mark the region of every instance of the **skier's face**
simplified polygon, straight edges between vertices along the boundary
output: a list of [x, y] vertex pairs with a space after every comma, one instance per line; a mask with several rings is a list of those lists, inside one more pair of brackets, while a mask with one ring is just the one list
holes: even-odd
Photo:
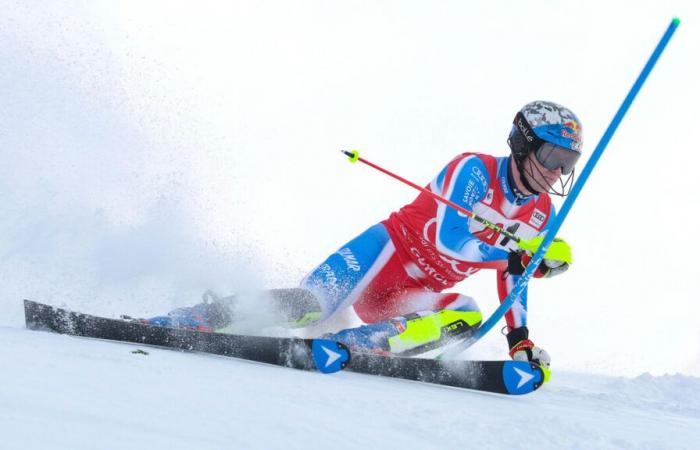
[[559, 166], [555, 169], [548, 169], [537, 160], [534, 152], [530, 152], [522, 164], [524, 174], [528, 182], [531, 186], [544, 192], [548, 192], [555, 183], [559, 180], [562, 175], [562, 170]]

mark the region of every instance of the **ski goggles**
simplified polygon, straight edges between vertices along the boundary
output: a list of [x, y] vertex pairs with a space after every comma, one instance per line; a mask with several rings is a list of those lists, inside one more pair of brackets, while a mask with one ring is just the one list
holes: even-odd
[[559, 145], [553, 144], [538, 137], [527, 121], [522, 112], [518, 112], [513, 122], [514, 126], [520, 131], [520, 144], [515, 147], [522, 147], [523, 152], [522, 157], [533, 151], [539, 163], [549, 170], [555, 170], [560, 167], [563, 174], [568, 174], [572, 172], [576, 163], [580, 156], [580, 152], [568, 149]]
[[536, 151], [535, 155], [538, 162], [546, 168], [550, 170], [555, 170], [560, 167], [563, 174], [567, 175], [573, 171], [574, 167], [580, 156], [579, 152], [573, 151], [557, 145], [546, 142], [543, 142]]

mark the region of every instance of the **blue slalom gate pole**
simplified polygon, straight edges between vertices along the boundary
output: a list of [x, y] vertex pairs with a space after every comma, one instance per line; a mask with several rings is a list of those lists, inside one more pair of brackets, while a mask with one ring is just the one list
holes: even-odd
[[670, 24], [618, 110], [582, 171], [579, 177], [555, 218], [542, 243], [511, 292], [497, 309], [477, 330], [471, 337], [455, 344], [439, 355], [438, 359], [447, 359], [454, 358], [481, 338], [494, 327], [510, 308], [526, 287], [534, 272], [542, 261], [548, 249], [602, 154], [636, 96], [680, 23], [680, 18], [674, 18]]

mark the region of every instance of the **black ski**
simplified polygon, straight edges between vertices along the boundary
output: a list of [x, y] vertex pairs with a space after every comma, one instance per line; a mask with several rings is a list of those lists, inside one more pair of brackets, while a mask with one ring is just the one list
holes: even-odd
[[546, 370], [533, 363], [518, 361], [478, 361], [440, 360], [356, 353], [351, 356], [344, 344], [322, 339], [279, 338], [223, 334], [158, 327], [123, 320], [103, 318], [69, 311], [35, 302], [24, 300], [26, 325], [29, 329], [53, 331], [64, 334], [215, 354], [305, 370], [317, 370], [328, 373], [344, 369], [353, 372], [511, 395], [526, 394], [539, 388], [547, 379]]
[[220, 355], [304, 370], [318, 370], [325, 373], [335, 372], [342, 369], [348, 362], [350, 354], [347, 348], [338, 342], [320, 339], [283, 338], [235, 335], [158, 327], [128, 321], [98, 317], [74, 312], [31, 301], [24, 300], [26, 327], [33, 330], [44, 330], [71, 335], [126, 342]]
[[538, 389], [547, 379], [546, 370], [534, 363], [519, 361], [484, 361], [440, 360], [420, 358], [412, 358], [353, 353], [352, 359], [344, 370], [360, 373], [389, 377], [503, 394], [514, 395], [526, 394]]

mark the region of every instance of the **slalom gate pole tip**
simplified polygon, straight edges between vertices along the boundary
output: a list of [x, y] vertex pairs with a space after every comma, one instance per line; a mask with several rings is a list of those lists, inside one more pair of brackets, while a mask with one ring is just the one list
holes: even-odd
[[678, 26], [680, 23], [680, 18], [678, 17], [674, 17], [672, 21], [672, 22], [674, 26]]
[[359, 151], [357, 150], [349, 150], [351, 151], [345, 150], [341, 150], [341, 154], [342, 153], [348, 157], [349, 161], [349, 162], [354, 163], [358, 161], [359, 159]]

